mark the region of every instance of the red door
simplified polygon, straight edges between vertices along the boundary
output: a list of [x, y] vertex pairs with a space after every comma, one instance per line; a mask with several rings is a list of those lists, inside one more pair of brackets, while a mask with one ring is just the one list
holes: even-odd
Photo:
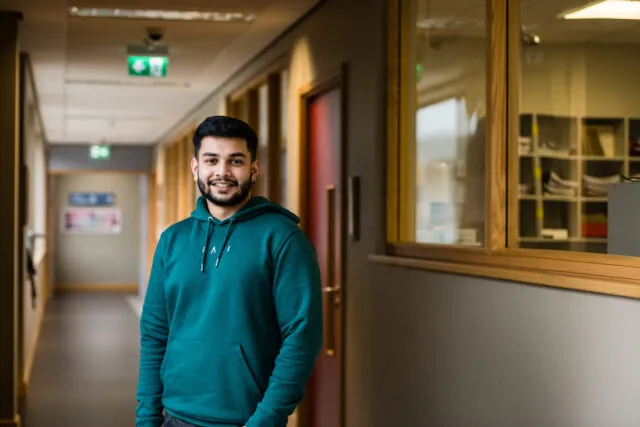
[[342, 100], [340, 88], [334, 88], [308, 99], [307, 110], [307, 171], [308, 175], [307, 186], [308, 204], [307, 215], [309, 235], [316, 249], [321, 270], [324, 301], [324, 341], [323, 350], [319, 357], [316, 369], [309, 385], [308, 402], [309, 427], [341, 427], [342, 355], [342, 333], [341, 296], [343, 224], [341, 212], [343, 207], [342, 174], [342, 146], [341, 117]]

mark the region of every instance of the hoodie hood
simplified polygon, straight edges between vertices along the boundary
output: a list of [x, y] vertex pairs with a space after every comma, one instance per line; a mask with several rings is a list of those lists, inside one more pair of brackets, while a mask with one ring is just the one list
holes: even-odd
[[[253, 196], [240, 210], [230, 217], [221, 221], [210, 214], [208, 210], [206, 199], [201, 195], [196, 202], [196, 207], [190, 216], [198, 221], [207, 223], [207, 229], [202, 250], [201, 267], [201, 272], [204, 272], [204, 268], [208, 251], [209, 241], [211, 237], [212, 231], [215, 227], [225, 227], [226, 229], [222, 245], [218, 253], [215, 265], [217, 269], [235, 225], [245, 222], [267, 213], [277, 213], [287, 218], [297, 224], [300, 222], [300, 218], [285, 208], [269, 201], [265, 198], [260, 196]], [[217, 249], [215, 247], [211, 250], [214, 255]]]

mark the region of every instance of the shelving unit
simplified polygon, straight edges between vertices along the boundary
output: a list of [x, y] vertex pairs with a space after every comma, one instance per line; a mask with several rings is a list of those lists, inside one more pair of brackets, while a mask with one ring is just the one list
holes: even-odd
[[607, 184], [620, 181], [621, 175], [632, 176], [640, 173], [640, 118], [624, 117], [591, 117], [561, 116], [531, 113], [520, 115], [520, 141], [519, 145], [520, 169], [520, 247], [603, 253], [607, 253]]

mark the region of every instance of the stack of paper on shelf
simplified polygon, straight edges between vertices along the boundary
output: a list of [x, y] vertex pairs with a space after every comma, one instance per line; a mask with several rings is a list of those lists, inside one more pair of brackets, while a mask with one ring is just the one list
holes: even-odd
[[545, 194], [558, 196], [573, 197], [577, 196], [578, 186], [578, 182], [574, 181], [565, 180], [561, 178], [556, 172], [552, 171], [545, 174], [545, 182], [544, 186]]
[[589, 197], [606, 197], [608, 194], [608, 185], [613, 184], [620, 182], [620, 176], [616, 175], [605, 177], [595, 177], [587, 175], [584, 175], [582, 179], [583, 185], [583, 195]]
[[570, 146], [560, 144], [550, 139], [542, 139], [541, 137], [540, 144], [538, 149], [538, 153], [543, 156], [562, 157], [568, 156], [576, 154], [576, 147], [572, 145]]

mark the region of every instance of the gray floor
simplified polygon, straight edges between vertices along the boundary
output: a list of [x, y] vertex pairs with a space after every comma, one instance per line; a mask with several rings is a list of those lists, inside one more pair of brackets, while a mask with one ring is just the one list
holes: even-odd
[[139, 340], [138, 317], [122, 295], [100, 294], [70, 294], [55, 297], [51, 300], [44, 319], [35, 358], [23, 417], [24, 427], [49, 427], [54, 426], [77, 427], [120, 427], [135, 426], [135, 395], [138, 371]]

